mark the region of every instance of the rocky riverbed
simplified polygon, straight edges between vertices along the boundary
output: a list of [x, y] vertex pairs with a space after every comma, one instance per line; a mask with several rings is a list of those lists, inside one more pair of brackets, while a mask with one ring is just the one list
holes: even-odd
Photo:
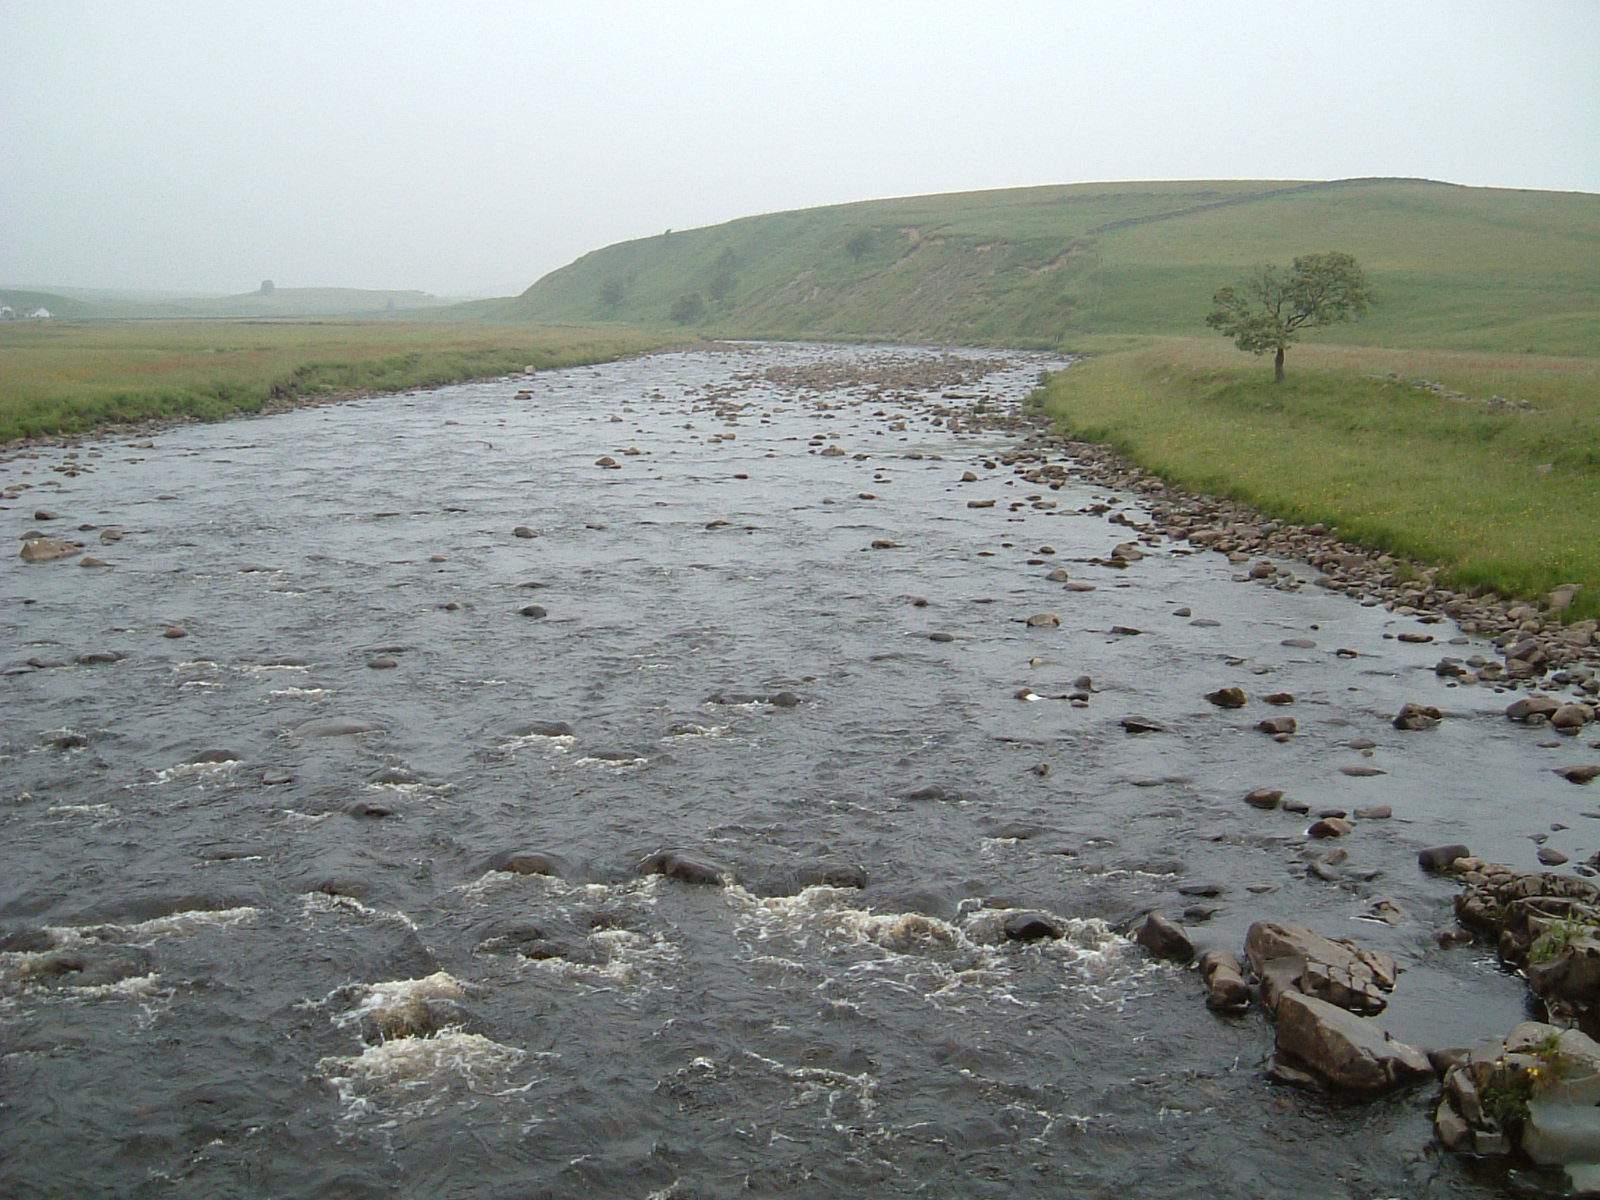
[[[1471, 1156], [1478, 1132], [1435, 1134], [1448, 1053], [1494, 1041], [1512, 1056], [1531, 995], [1518, 963], [1457, 922], [1456, 899], [1479, 881], [1420, 865], [1418, 853], [1460, 846], [1513, 876], [1594, 869], [1593, 631], [1447, 593], [1330, 539], [1167, 489], [1095, 449], [1061, 441], [1021, 404], [1048, 358], [982, 352], [734, 345], [222, 423], [16, 450], [0, 489], [17, 552], [7, 565], [1, 976], [6, 1191], [19, 1195], [550, 1196], [1487, 1196], [1568, 1186], [1557, 1163]], [[1374, 1029], [1423, 1055], [1382, 1064], [1359, 1047]], [[1358, 1049], [1339, 1078], [1315, 1061], [1335, 1033]]]

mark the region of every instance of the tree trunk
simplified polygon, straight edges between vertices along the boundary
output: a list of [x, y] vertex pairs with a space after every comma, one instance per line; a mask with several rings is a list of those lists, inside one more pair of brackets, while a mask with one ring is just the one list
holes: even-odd
[[1276, 348], [1274, 362], [1275, 378], [1275, 382], [1282, 382], [1285, 376], [1284, 371], [1285, 348], [1281, 346]]

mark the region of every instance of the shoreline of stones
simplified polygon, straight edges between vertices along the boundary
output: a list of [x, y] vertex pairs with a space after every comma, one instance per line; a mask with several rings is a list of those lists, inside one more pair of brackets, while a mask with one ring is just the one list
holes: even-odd
[[1293, 592], [1304, 588], [1301, 579], [1256, 560], [1267, 556], [1304, 562], [1320, 571], [1310, 584], [1430, 625], [1452, 620], [1464, 634], [1489, 637], [1498, 648], [1500, 661], [1443, 659], [1436, 670], [1464, 685], [1480, 683], [1505, 690], [1543, 686], [1563, 687], [1588, 697], [1600, 696], [1600, 620], [1564, 622], [1557, 615], [1573, 602], [1580, 585], [1562, 585], [1537, 604], [1524, 600], [1474, 595], [1436, 583], [1442, 568], [1416, 564], [1391, 554], [1342, 541], [1326, 524], [1302, 526], [1269, 517], [1237, 501], [1180, 489], [1103, 444], [1084, 441], [1049, 426], [1049, 418], [1035, 408], [1030, 435], [1000, 459], [1028, 482], [1049, 486], [1073, 478], [1104, 488], [1133, 494], [1150, 515], [1149, 529], [1143, 531], [1225, 554], [1246, 579]]

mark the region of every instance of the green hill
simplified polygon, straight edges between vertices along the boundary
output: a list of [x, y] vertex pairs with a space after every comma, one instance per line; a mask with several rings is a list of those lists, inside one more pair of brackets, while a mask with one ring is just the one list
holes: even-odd
[[1600, 195], [1465, 187], [1423, 180], [1365, 179], [1324, 182], [1225, 181], [1083, 184], [881, 200], [765, 215], [611, 245], [545, 276], [516, 299], [463, 305], [475, 318], [682, 328], [724, 335], [892, 339], [1062, 347], [1093, 333], [1203, 334], [1211, 293], [1252, 265], [1330, 249], [1354, 253], [1373, 280], [1380, 302], [1364, 322], [1339, 329], [1340, 342], [1563, 354], [1600, 354]]

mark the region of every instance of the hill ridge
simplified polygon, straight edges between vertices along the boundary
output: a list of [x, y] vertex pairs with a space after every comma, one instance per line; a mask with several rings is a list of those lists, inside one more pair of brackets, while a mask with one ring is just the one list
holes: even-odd
[[1562, 354], [1600, 354], [1600, 272], [1591, 264], [1600, 235], [1600, 195], [1470, 187], [1409, 177], [1357, 177], [1322, 181], [1171, 181], [1062, 185], [858, 202], [768, 214], [604, 246], [543, 277], [515, 299], [472, 306], [472, 315], [488, 318], [681, 329], [710, 335], [889, 340], [1067, 348], [1087, 334], [1208, 335], [1203, 322], [1212, 293], [1256, 265], [1329, 249], [1353, 253], [1367, 270], [1382, 301], [1362, 324], [1341, 328], [1340, 339], [1365, 343]]

